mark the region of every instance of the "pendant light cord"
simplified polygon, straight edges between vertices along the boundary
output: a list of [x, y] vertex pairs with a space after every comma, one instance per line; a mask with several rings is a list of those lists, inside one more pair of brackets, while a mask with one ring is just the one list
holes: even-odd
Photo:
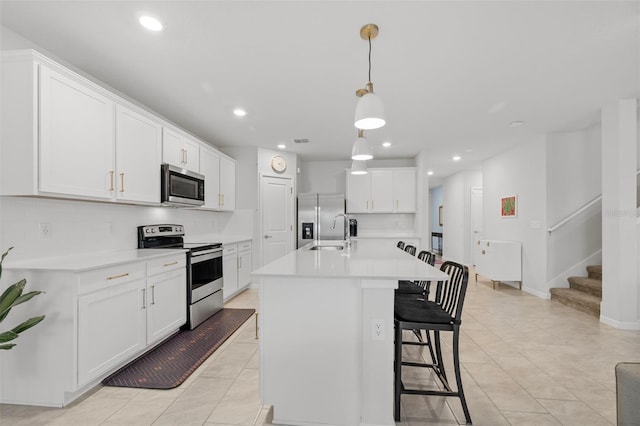
[[371, 82], [371, 36], [368, 36], [369, 48], [369, 53], [368, 60], [369, 64], [368, 81]]

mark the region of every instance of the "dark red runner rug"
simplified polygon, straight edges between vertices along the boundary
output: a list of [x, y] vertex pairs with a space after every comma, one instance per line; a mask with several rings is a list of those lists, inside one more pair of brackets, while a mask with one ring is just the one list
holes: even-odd
[[254, 314], [255, 309], [236, 309], [224, 308], [193, 330], [181, 331], [162, 344], [153, 349], [115, 373], [104, 379], [102, 383], [107, 386], [159, 389], [170, 389], [178, 386], [185, 380], [248, 319]]

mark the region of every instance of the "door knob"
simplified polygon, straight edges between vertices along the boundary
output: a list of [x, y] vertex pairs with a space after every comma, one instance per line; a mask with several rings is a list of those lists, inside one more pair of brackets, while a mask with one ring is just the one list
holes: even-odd
[[267, 234], [265, 234], [264, 237], [265, 239], [272, 238], [272, 236]]

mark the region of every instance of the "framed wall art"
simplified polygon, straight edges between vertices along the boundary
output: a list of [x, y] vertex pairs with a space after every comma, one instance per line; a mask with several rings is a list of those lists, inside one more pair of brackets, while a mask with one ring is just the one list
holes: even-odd
[[506, 196], [501, 198], [501, 217], [511, 218], [513, 217], [517, 217], [517, 195], [512, 195], [510, 196]]

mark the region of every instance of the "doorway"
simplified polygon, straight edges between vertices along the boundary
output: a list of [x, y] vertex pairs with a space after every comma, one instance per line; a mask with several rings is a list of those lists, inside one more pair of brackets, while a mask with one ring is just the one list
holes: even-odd
[[294, 246], [294, 226], [293, 228], [295, 205], [295, 198], [293, 192], [292, 178], [261, 175], [260, 180], [260, 213], [261, 266], [283, 256], [293, 250]]

